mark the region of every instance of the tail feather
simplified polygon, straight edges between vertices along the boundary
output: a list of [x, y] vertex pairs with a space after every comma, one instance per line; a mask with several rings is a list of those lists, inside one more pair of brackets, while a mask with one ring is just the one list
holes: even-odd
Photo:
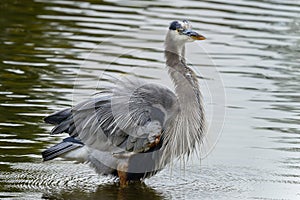
[[42, 152], [42, 156], [44, 161], [52, 160], [53, 159], [71, 151], [84, 146], [81, 142], [71, 137], [64, 139], [61, 143], [57, 144]]
[[68, 119], [64, 121], [54, 127], [51, 131], [51, 135], [57, 134], [65, 132], [65, 133], [69, 133], [69, 128], [72, 123], [72, 119]]
[[50, 115], [45, 118], [44, 119], [45, 122], [51, 124], [57, 125], [64, 121], [66, 119], [71, 115], [71, 108], [67, 108], [69, 109], [65, 109], [57, 112]]

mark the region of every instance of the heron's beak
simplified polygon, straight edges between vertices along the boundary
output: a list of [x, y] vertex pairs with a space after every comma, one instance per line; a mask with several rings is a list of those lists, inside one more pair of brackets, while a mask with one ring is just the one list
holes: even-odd
[[206, 38], [202, 35], [201, 35], [194, 31], [190, 30], [187, 30], [182, 33], [184, 34], [191, 37], [192, 39], [197, 40], [205, 40]]

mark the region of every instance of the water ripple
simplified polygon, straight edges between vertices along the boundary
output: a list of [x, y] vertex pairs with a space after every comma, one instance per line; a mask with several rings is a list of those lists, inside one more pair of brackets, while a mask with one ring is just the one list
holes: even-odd
[[[4, 3], [1, 6], [5, 21], [1, 21], [2, 30], [0, 40], [2, 44], [0, 66], [0, 158], [0, 188], [5, 188], [0, 193], [0, 198], [21, 198], [25, 199], [52, 198], [62, 199], [117, 198], [135, 197], [138, 192], [142, 198], [165, 199], [194, 199], [198, 197], [210, 199], [299, 199], [299, 113], [299, 52], [300, 2], [291, 0], [282, 1], [276, 0], [232, 0], [224, 1], [214, 0], [196, 1], [192, 0], [174, 1], [145, 1], [107, 0], [100, 2], [89, 0], [84, 1], [60, 0], [28, 0], [24, 5], [18, 2]], [[52, 112], [89, 97], [107, 84], [111, 84], [110, 78], [121, 75], [130, 75], [150, 81], [167, 81], [164, 73], [163, 40], [170, 20], [186, 18], [192, 22], [195, 29], [207, 37], [206, 41], [197, 44], [189, 44], [187, 51], [188, 58], [197, 70], [205, 102], [210, 120], [209, 109], [220, 105], [208, 98], [212, 95], [221, 97], [216, 88], [223, 87], [226, 91], [226, 108], [227, 116], [220, 139], [212, 155], [202, 161], [205, 165], [201, 167], [194, 163], [183, 172], [174, 167], [172, 174], [167, 170], [146, 181], [146, 186], [132, 186], [124, 192], [120, 191], [112, 179], [98, 176], [85, 165], [77, 165], [63, 161], [40, 163], [40, 152], [50, 145], [58, 142], [61, 138], [52, 138], [48, 134], [51, 128], [42, 122], [43, 117]], [[215, 84], [219, 79], [209, 73], [214, 69], [222, 77], [222, 85]], [[219, 86], [207, 92], [206, 85]]]

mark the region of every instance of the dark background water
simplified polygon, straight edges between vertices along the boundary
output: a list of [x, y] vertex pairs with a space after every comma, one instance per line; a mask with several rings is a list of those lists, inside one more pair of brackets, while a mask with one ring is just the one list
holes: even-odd
[[[158, 199], [300, 199], [300, 133], [299, 129], [300, 107], [300, 55], [300, 1], [257, 0], [239, 0], [171, 1], [159, 0], [155, 1], [95, 0], [78, 1], [60, 0], [2, 0], [0, 6], [0, 168], [0, 199], [19, 199]], [[133, 185], [121, 191], [111, 178], [99, 177], [86, 165], [59, 160], [45, 163], [41, 161], [40, 152], [52, 144], [57, 142], [62, 138], [49, 136], [50, 126], [43, 124], [43, 117], [57, 109], [64, 108], [89, 97], [109, 82], [110, 77], [131, 75], [137, 78], [153, 81], [169, 82], [164, 73], [163, 42], [168, 24], [175, 19], [189, 19], [195, 29], [207, 37], [207, 41], [188, 45], [188, 59], [193, 65], [198, 74], [207, 110], [209, 127], [208, 144], [202, 160], [194, 158], [184, 167], [178, 163], [146, 181], [141, 185]]]

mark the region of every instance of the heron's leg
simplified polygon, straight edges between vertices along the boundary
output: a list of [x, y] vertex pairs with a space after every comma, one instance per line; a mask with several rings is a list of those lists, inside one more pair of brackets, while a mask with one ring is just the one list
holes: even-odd
[[126, 163], [122, 163], [118, 164], [117, 168], [118, 178], [119, 176], [120, 186], [122, 187], [126, 187], [128, 184], [127, 176], [128, 164]]

